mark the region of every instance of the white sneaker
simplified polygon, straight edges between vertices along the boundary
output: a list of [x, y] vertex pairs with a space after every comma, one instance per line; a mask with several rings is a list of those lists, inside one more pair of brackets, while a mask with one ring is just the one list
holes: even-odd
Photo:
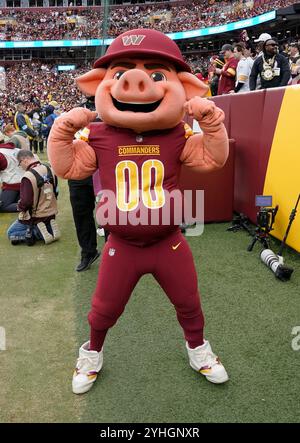
[[89, 346], [90, 342], [88, 341], [81, 346], [79, 350], [79, 357], [77, 361], [75, 370], [73, 374], [72, 387], [73, 393], [78, 394], [82, 394], [90, 390], [94, 382], [96, 381], [98, 373], [101, 369], [103, 364], [103, 347], [100, 352], [94, 351], [89, 351]]
[[193, 369], [205, 376], [207, 380], [213, 383], [217, 384], [226, 382], [229, 378], [227, 373], [224, 367], [217, 356], [213, 353], [210, 345], [208, 341], [204, 339], [204, 344], [194, 349], [190, 349], [187, 342], [186, 346], [188, 353], [190, 365]]
[[61, 237], [61, 233], [57, 223], [55, 219], [51, 219], [50, 222], [50, 223], [52, 230], [54, 239], [57, 240]]
[[103, 228], [99, 228], [97, 229], [97, 233], [100, 237], [104, 237], [105, 236], [105, 232]]
[[52, 243], [55, 239], [54, 238], [48, 231], [46, 226], [44, 222], [39, 222], [36, 226], [38, 227], [39, 231], [40, 232], [45, 243], [46, 244]]

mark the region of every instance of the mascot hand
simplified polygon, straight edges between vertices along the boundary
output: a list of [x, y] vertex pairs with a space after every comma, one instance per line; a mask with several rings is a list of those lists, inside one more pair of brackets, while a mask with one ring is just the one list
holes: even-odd
[[206, 99], [204, 99], [198, 96], [196, 96], [184, 103], [184, 109], [188, 114], [188, 115], [194, 119], [195, 119], [200, 122], [202, 120], [206, 117], [212, 117], [213, 115], [217, 110], [216, 106], [213, 102]]
[[75, 108], [58, 118], [57, 120], [64, 123], [68, 128], [73, 129], [74, 133], [78, 131], [80, 129], [85, 127], [90, 123], [95, 120], [97, 116], [97, 112], [94, 112], [89, 110], [85, 108]]

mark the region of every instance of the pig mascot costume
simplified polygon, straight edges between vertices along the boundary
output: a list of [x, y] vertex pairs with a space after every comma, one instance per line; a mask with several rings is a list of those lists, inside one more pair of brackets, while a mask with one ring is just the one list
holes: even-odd
[[[122, 34], [115, 39], [105, 54], [95, 62], [93, 69], [76, 79], [77, 85], [86, 95], [95, 96], [96, 112], [81, 108], [76, 108], [56, 119], [50, 134], [48, 145], [49, 158], [57, 175], [66, 179], [83, 179], [91, 175], [99, 168], [104, 200], [99, 204], [96, 213], [98, 223], [105, 226], [111, 233], [103, 251], [97, 284], [88, 318], [90, 326], [90, 340], [80, 347], [79, 356], [73, 376], [72, 389], [75, 394], [85, 393], [92, 387], [103, 364], [103, 345], [108, 329], [114, 325], [124, 310], [132, 292], [138, 281], [144, 274], [151, 273], [158, 282], [175, 308], [178, 320], [183, 330], [190, 366], [213, 383], [225, 383], [228, 379], [227, 372], [203, 335], [204, 321], [197, 284], [197, 277], [191, 251], [177, 224], [172, 221], [172, 215], [169, 223], [151, 223], [151, 219], [159, 220], [170, 192], [178, 189], [178, 179], [182, 163], [203, 173], [223, 167], [228, 155], [228, 137], [223, 123], [224, 113], [212, 102], [202, 98], [208, 88], [191, 73], [176, 44], [168, 37], [160, 32], [148, 29], [135, 29]], [[183, 122], [185, 112], [199, 122], [204, 133], [194, 135]], [[130, 217], [146, 211], [148, 223], [132, 223]], [[85, 140], [74, 140], [74, 134], [83, 127], [88, 134]], [[109, 211], [112, 215], [106, 221], [102, 219]], [[94, 122], [98, 114], [103, 122]]]

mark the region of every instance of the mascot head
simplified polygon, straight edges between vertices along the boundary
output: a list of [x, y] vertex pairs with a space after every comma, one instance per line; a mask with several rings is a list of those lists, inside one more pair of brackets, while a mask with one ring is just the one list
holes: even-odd
[[105, 55], [98, 59], [95, 63], [93, 69], [76, 79], [77, 85], [86, 95], [95, 96], [96, 109], [101, 119], [107, 124], [119, 127], [132, 129], [137, 132], [167, 129], [174, 127], [181, 121], [184, 115], [183, 104], [194, 96], [204, 96], [207, 91], [207, 86], [190, 73], [190, 68], [185, 62], [177, 45], [168, 37], [162, 33], [151, 29], [136, 29], [124, 33], [117, 37], [109, 47]]

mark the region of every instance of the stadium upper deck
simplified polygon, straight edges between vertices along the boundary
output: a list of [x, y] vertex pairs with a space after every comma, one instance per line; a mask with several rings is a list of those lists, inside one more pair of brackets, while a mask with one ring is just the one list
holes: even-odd
[[[227, 24], [249, 18], [296, 3], [294, 0], [267, 0], [229, 1], [196, 0], [192, 1], [168, 2], [145, 4], [125, 4], [121, 6], [111, 5], [106, 32], [107, 37], [113, 37], [131, 28], [138, 27], [150, 27], [166, 33], [199, 29]], [[73, 6], [52, 8], [46, 7], [30, 7], [40, 5], [39, 0], [32, 2], [17, 0], [0, 0], [0, 7], [14, 5], [15, 9], [5, 8], [0, 10], [0, 41], [78, 40], [98, 39], [102, 37], [103, 21], [103, 7], [87, 7], [91, 4], [86, 1], [84, 6], [80, 7]], [[48, 5], [60, 5], [63, 1], [49, 1]], [[83, 0], [79, 0], [76, 5], [83, 4]], [[17, 8], [27, 4], [28, 8]]]

